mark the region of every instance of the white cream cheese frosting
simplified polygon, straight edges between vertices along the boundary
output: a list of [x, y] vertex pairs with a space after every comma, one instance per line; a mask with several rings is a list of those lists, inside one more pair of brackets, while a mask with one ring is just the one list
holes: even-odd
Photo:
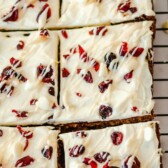
[[57, 122], [74, 122], [85, 121], [87, 122], [120, 119], [139, 116], [150, 115], [154, 105], [152, 98], [151, 85], [152, 87], [152, 76], [150, 72], [147, 57], [149, 51], [152, 47], [152, 35], [153, 33], [150, 28], [153, 22], [149, 21], [143, 21], [145, 22], [130, 23], [104, 27], [94, 27], [60, 31], [61, 45], [61, 81], [60, 104], [62, 110], [61, 114], [57, 117]]
[[22, 32], [4, 33], [0, 33], [0, 125], [11, 125], [22, 124], [26, 125], [31, 124], [41, 124], [46, 122], [53, 118], [54, 113], [57, 113], [58, 106], [56, 97], [58, 93], [57, 88], [58, 87], [57, 80], [57, 56], [58, 42], [57, 33], [52, 31], [42, 30], [43, 31], [29, 32]]
[[[156, 132], [156, 126], [157, 122], [145, 122], [147, 123], [129, 124], [113, 127], [108, 127], [104, 129], [74, 132], [62, 134], [59, 135], [60, 139], [62, 140], [64, 145], [65, 159], [65, 168], [111, 168], [111, 166], [115, 168], [134, 168], [132, 167], [141, 168], [159, 168], [160, 166], [161, 149], [159, 149], [159, 143]], [[147, 133], [152, 134], [152, 138], [149, 140]]]
[[142, 1], [136, 0], [63, 0], [62, 2], [61, 13], [61, 17], [58, 21], [58, 26], [68, 27], [81, 26], [96, 25], [103, 24], [116, 23], [133, 20], [142, 16], [142, 15], [151, 16], [155, 16], [155, 14], [152, 8], [152, 0], [140, 0]]
[[59, 17], [59, 0], [9, 0], [0, 0], [0, 29], [5, 29], [10, 30], [8, 29], [15, 30], [26, 30], [42, 28], [52, 28], [56, 26], [57, 21]]
[[17, 168], [21, 167], [36, 168], [57, 168], [57, 137], [59, 132], [55, 130], [51, 130], [54, 128], [52, 127], [23, 127], [17, 126], [17, 128], [4, 127], [0, 127], [0, 163], [1, 167], [6, 168]]

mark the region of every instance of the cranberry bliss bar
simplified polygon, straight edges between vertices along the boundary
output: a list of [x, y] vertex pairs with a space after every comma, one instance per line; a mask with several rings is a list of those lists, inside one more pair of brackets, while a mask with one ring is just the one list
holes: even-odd
[[54, 130], [51, 130], [54, 128], [50, 127], [27, 127], [23, 128], [19, 126], [17, 126], [17, 128], [4, 127], [0, 127], [0, 167], [7, 168], [17, 168], [21, 167], [38, 168], [57, 168], [57, 141], [58, 131]]
[[41, 30], [43, 31], [31, 32], [25, 34], [20, 32], [8, 33], [0, 33], [0, 99], [0, 125], [13, 125], [22, 124], [26, 125], [31, 124], [41, 124], [46, 122], [53, 117], [54, 113], [57, 109], [57, 102], [56, 98], [57, 94], [57, 64], [56, 66], [57, 55], [58, 41], [56, 32], [50, 32], [46, 30]]
[[62, 109], [62, 113], [57, 119], [58, 122], [88, 122], [121, 119], [139, 116], [151, 115], [154, 104], [152, 97], [151, 87], [152, 85], [152, 75], [149, 67], [149, 63], [152, 58], [146, 57], [152, 55], [152, 36], [153, 32], [150, 29], [153, 23], [152, 21], [143, 21], [145, 22], [128, 23], [114, 26], [85, 28], [70, 30], [63, 30], [60, 32], [61, 42], [61, 81], [60, 104]]
[[63, 145], [65, 156], [65, 168], [82, 168], [86, 167], [91, 168], [148, 168], [161, 168], [161, 152], [159, 140], [158, 123], [154, 122], [145, 122], [147, 123], [132, 124], [124, 125], [113, 127], [109, 127], [104, 129], [84, 131], [73, 132], [59, 135], [61, 140], [63, 141]]
[[15, 30], [24, 30], [42, 28], [52, 28], [56, 26], [57, 21], [59, 17], [59, 0], [0, 0], [0, 29]]
[[75, 27], [93, 25], [98, 25], [114, 23], [120, 23], [122, 22], [136, 20], [136, 21], [140, 20], [144, 20], [155, 19], [155, 14], [153, 10], [152, 0], [62, 0], [61, 15], [61, 17], [58, 22], [58, 26], [67, 27]]

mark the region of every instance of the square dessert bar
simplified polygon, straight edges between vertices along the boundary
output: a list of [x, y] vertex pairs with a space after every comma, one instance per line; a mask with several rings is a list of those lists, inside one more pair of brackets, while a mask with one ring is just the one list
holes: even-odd
[[50, 119], [52, 119], [54, 114], [57, 110], [57, 76], [57, 58], [58, 42], [57, 33], [45, 30], [41, 30], [41, 31], [25, 33], [24, 32], [0, 33], [0, 125], [14, 125], [21, 124], [25, 125], [32, 124], [41, 124], [46, 122]]
[[17, 168], [21, 167], [38, 168], [57, 168], [57, 141], [58, 131], [54, 130], [51, 130], [54, 128], [50, 127], [24, 127], [17, 126], [17, 128], [4, 127], [0, 127], [0, 166], [4, 168]]
[[152, 0], [62, 0], [61, 13], [61, 17], [58, 22], [58, 26], [67, 27], [76, 27], [92, 25], [98, 25], [114, 23], [119, 23], [127, 21], [131, 21], [146, 20], [155, 19], [155, 13], [153, 10], [153, 5]]
[[59, 17], [59, 0], [0, 0], [0, 29], [13, 30], [26, 30], [42, 28], [54, 28]]
[[61, 81], [60, 104], [62, 109], [62, 113], [57, 119], [58, 122], [86, 122], [121, 119], [133, 117], [150, 115], [154, 105], [152, 98], [151, 85], [152, 87], [152, 75], [150, 69], [152, 69], [152, 37], [153, 33], [152, 30], [153, 21], [146, 21], [141, 22], [122, 24], [114, 26], [100, 27], [93, 27], [70, 30], [63, 30], [60, 32], [61, 44]]
[[157, 122], [145, 122], [147, 123], [130, 124], [113, 127], [110, 127], [103, 129], [84, 131], [80, 131], [62, 134], [59, 135], [62, 141], [65, 155], [65, 168], [100, 168], [161, 168], [161, 154], [162, 154], [158, 137], [159, 137], [159, 131], [158, 133], [159, 128]]

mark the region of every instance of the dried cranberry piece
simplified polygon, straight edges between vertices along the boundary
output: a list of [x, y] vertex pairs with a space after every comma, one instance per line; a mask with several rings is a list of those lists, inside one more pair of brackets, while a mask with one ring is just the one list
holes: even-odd
[[82, 97], [82, 94], [78, 92], [75, 94], [79, 97]]
[[35, 105], [38, 100], [37, 99], [34, 99], [30, 100], [30, 105]]
[[68, 34], [66, 30], [62, 30], [61, 32], [62, 36], [66, 39], [68, 39]]
[[27, 81], [27, 77], [26, 79], [22, 74], [19, 74], [15, 72], [15, 75], [20, 81], [25, 82]]
[[20, 40], [18, 46], [17, 44], [17, 49], [20, 50], [22, 50], [23, 49], [25, 44], [24, 45], [24, 41]]
[[27, 148], [29, 144], [29, 141], [27, 141], [33, 137], [33, 132], [29, 131], [24, 131], [21, 126], [17, 126], [17, 128], [21, 135], [25, 138], [26, 138], [26, 142], [25, 146], [23, 150], [25, 151]]
[[15, 72], [12, 68], [11, 66], [6, 66], [8, 67], [4, 68], [1, 74], [2, 79], [5, 80], [9, 80], [7, 79], [12, 78]]
[[67, 60], [70, 58], [70, 55], [68, 54], [62, 56]]
[[102, 27], [98, 27], [95, 29], [93, 29], [90, 31], [89, 32], [90, 35], [96, 35], [96, 36], [100, 35], [105, 36], [108, 31], [108, 29], [104, 26], [100, 26]]
[[53, 102], [52, 109], [55, 109], [57, 107], [55, 102], [54, 104]]
[[110, 153], [106, 152], [99, 152], [101, 153], [97, 153], [94, 155], [94, 159], [98, 162], [101, 163], [106, 162], [107, 159], [110, 155]]
[[47, 29], [42, 29], [40, 32], [40, 36], [45, 37], [49, 37], [50, 35]]
[[135, 106], [133, 106], [131, 110], [134, 112], [138, 112], [140, 110]]
[[16, 68], [18, 68], [22, 66], [22, 62], [18, 60], [13, 57], [9, 59], [11, 60], [10, 61], [11, 65], [12, 65]]
[[121, 132], [113, 132], [111, 136], [112, 141], [114, 145], [120, 145], [122, 143], [123, 137], [123, 133]]
[[128, 46], [127, 42], [122, 42], [122, 45], [119, 52], [120, 56], [124, 56], [123, 57], [127, 54], [128, 50]]
[[3, 135], [3, 132], [0, 128], [0, 137], [4, 136]]
[[[140, 168], [141, 166], [141, 164], [137, 157], [135, 156], [130, 155], [130, 156], [127, 157], [124, 162], [122, 166], [122, 168]], [[133, 162], [132, 160], [133, 158]], [[130, 160], [132, 161], [129, 161]], [[131, 164], [133, 165], [130, 165]]]
[[127, 1], [123, 3], [119, 4], [118, 9], [118, 11], [122, 12], [120, 13], [124, 13], [128, 11], [129, 11], [131, 3], [130, 0]]
[[113, 111], [111, 107], [106, 105], [101, 105], [99, 109], [99, 115], [103, 118], [101, 119], [105, 119], [110, 116], [111, 116]]
[[63, 68], [62, 71], [62, 77], [65, 78], [69, 76], [70, 74], [69, 70], [65, 68]]
[[131, 71], [124, 76], [125, 81], [128, 83], [130, 83], [130, 80], [133, 76], [133, 70]]
[[2, 18], [4, 22], [13, 22], [17, 21], [19, 16], [18, 17], [19, 13], [19, 10], [14, 6], [13, 6], [9, 13], [3, 16], [3, 18]]
[[46, 22], [47, 24], [48, 20], [51, 16], [51, 9], [49, 5], [50, 4], [45, 4], [42, 8], [37, 16], [36, 20], [38, 24], [39, 20], [39, 19], [42, 14], [46, 9], [47, 11], [47, 17]]
[[79, 145], [75, 145], [74, 147], [69, 149], [69, 155], [72, 157], [77, 157], [83, 154], [85, 150], [85, 147], [83, 145], [77, 146]]
[[106, 65], [108, 69], [112, 61], [116, 59], [117, 58], [116, 54], [115, 54], [111, 52], [109, 53], [108, 53], [104, 56], [104, 60], [106, 64]]
[[85, 62], [88, 62], [89, 60], [89, 58], [86, 52], [82, 46], [80, 45], [78, 46], [80, 58]]
[[12, 86], [8, 89], [7, 90], [7, 94], [8, 96], [12, 96], [12, 95], [14, 91], [14, 86]]
[[140, 48], [134, 47], [134, 48], [130, 50], [130, 54], [134, 56], [132, 57], [138, 57], [143, 53], [144, 49], [145, 48]]
[[55, 96], [55, 91], [54, 87], [49, 87], [48, 92], [50, 95]]
[[93, 67], [96, 72], [99, 70], [100, 66], [99, 62], [93, 59], [91, 59], [91, 62]]
[[133, 13], [137, 12], [137, 8], [136, 7], [132, 7], [128, 10], [132, 11], [130, 12]]
[[28, 166], [34, 162], [35, 161], [34, 158], [33, 158], [29, 156], [26, 156], [20, 159], [16, 162], [15, 167], [23, 167]]
[[102, 93], [106, 92], [104, 91], [107, 90], [110, 84], [112, 84], [112, 80], [108, 80], [101, 82], [98, 86], [98, 87], [101, 93]]
[[88, 72], [86, 74], [82, 74], [83, 79], [88, 83], [93, 83], [93, 80], [92, 75], [90, 71], [86, 71]]
[[76, 137], [84, 138], [88, 136], [87, 135], [84, 131], [79, 131], [75, 133]]
[[20, 118], [24, 118], [28, 117], [28, 112], [24, 111], [20, 111], [13, 109], [12, 112], [16, 114], [16, 117]]
[[87, 165], [90, 165], [91, 168], [97, 168], [97, 163], [89, 158], [84, 158], [83, 163]]
[[45, 158], [47, 158], [49, 161], [52, 157], [53, 151], [53, 147], [47, 145], [47, 146], [44, 147], [41, 151], [41, 152]]

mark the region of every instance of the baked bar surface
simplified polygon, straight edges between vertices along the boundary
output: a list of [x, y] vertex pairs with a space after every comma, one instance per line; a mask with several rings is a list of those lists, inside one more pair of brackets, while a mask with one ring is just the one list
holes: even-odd
[[56, 65], [57, 58], [57, 54], [58, 42], [57, 33], [45, 30], [33, 32], [26, 32], [0, 33], [0, 99], [0, 125], [16, 125], [21, 124], [25, 125], [38, 124], [42, 124], [53, 118], [54, 112], [58, 111], [57, 110], [57, 101], [56, 97], [58, 92], [57, 91], [57, 63]]
[[0, 127], [0, 163], [1, 167], [6, 168], [17, 168], [21, 167], [36, 168], [57, 168], [57, 141], [58, 131], [54, 130], [53, 129], [52, 131], [53, 127], [23, 127], [17, 126], [17, 128], [4, 127]]
[[155, 14], [153, 10], [152, 0], [140, 0], [142, 1], [136, 0], [62, 0], [61, 14], [61, 18], [59, 20], [57, 25], [59, 26], [66, 27], [76, 27], [94, 25], [110, 24], [125, 22], [125, 21], [138, 20], [155, 19]]
[[0, 29], [13, 30], [29, 30], [41, 28], [54, 28], [56, 25], [57, 21], [59, 17], [59, 0], [10, 0], [0, 0]]
[[134, 168], [132, 167], [141, 168], [157, 168], [161, 167], [161, 153], [160, 144], [158, 139], [159, 135], [158, 128], [158, 122], [146, 122], [144, 123], [133, 124], [129, 124], [113, 127], [109, 127], [104, 129], [84, 131], [73, 132], [59, 135], [61, 140], [63, 141], [64, 150], [65, 154], [65, 168], [71, 168], [76, 167], [85, 168], [89, 167], [94, 168], [108, 168], [112, 167], [117, 168]]
[[152, 75], [149, 68], [149, 60], [148, 58], [149, 52], [152, 47], [152, 37], [153, 33], [150, 29], [153, 23], [152, 21], [143, 21], [145, 22], [128, 23], [114, 26], [85, 28], [70, 30], [63, 30], [60, 32], [61, 44], [61, 81], [60, 104], [62, 109], [61, 113], [57, 118], [57, 122], [63, 123], [78, 122], [85, 122], [104, 121], [121, 119], [140, 116], [150, 115], [154, 105], [152, 98], [151, 85], [152, 87]]

